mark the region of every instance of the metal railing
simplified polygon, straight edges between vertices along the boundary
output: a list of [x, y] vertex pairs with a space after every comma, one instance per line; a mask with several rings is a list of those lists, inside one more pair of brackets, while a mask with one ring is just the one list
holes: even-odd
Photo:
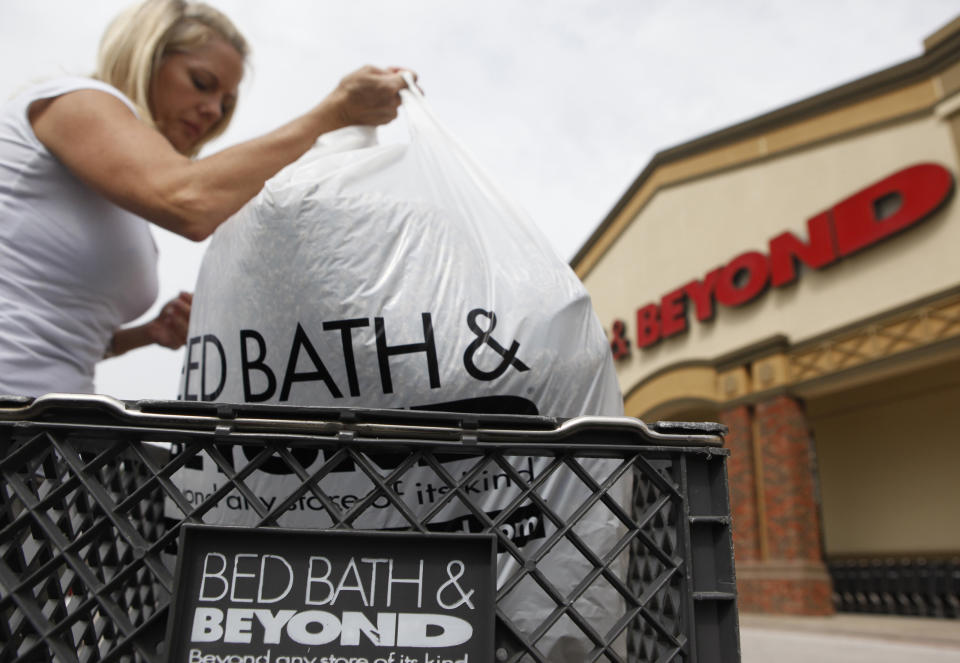
[[827, 561], [834, 587], [833, 600], [838, 612], [868, 613], [960, 619], [960, 556], [939, 558], [917, 557], [868, 557]]

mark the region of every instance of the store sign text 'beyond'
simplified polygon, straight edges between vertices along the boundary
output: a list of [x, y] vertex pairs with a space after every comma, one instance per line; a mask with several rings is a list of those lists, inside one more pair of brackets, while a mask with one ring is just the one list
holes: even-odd
[[[717, 304], [728, 307], [741, 306], [758, 298], [770, 287], [782, 287], [797, 281], [799, 262], [813, 269], [822, 269], [916, 224], [936, 211], [953, 192], [953, 177], [948, 170], [938, 164], [924, 163], [903, 169], [860, 191], [807, 221], [808, 241], [803, 241], [788, 230], [769, 240], [769, 252], [748, 251], [736, 256], [725, 265], [708, 272], [702, 279], [692, 281], [663, 295], [658, 303], [650, 303], [638, 309], [636, 316], [636, 345], [641, 348], [649, 347], [661, 340], [686, 332], [689, 328], [688, 308], [691, 303], [697, 321], [706, 323], [715, 317]], [[617, 319], [612, 326], [611, 349], [616, 360], [629, 356], [629, 343], [626, 323]]]

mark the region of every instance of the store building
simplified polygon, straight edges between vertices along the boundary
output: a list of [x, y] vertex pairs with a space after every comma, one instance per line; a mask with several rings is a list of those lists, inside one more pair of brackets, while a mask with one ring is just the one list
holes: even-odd
[[960, 585], [960, 235], [960, 202], [954, 191], [960, 171], [960, 22], [959, 18], [926, 39], [922, 56], [843, 86], [657, 154], [572, 261], [609, 333], [628, 415], [648, 420], [716, 420], [729, 426], [729, 473], [740, 608], [745, 611], [824, 614], [843, 609], [958, 616]]

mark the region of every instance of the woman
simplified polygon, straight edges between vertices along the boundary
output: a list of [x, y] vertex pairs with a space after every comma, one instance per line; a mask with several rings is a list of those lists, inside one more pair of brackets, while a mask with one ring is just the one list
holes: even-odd
[[31, 89], [0, 108], [0, 393], [34, 396], [50, 392], [92, 393], [94, 366], [97, 360], [152, 343], [178, 349], [185, 341], [191, 298], [185, 292], [164, 306], [161, 315], [144, 326], [120, 329], [120, 325], [141, 315], [156, 298], [156, 250], [146, 224], [150, 222], [195, 241], [203, 240], [255, 195], [269, 178], [303, 154], [323, 133], [353, 124], [380, 125], [396, 117], [403, 81], [397, 69], [363, 68], [349, 75], [313, 109], [271, 133], [202, 159], [193, 159], [204, 143], [224, 131], [233, 113], [247, 53], [246, 42], [227, 17], [209, 6], [177, 0], [149, 0], [117, 17], [102, 39], [95, 78], [54, 79]]

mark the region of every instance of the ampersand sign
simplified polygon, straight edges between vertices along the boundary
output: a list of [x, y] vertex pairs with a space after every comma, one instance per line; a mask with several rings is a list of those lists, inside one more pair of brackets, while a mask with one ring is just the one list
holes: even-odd
[[630, 352], [630, 341], [625, 337], [626, 325], [622, 320], [618, 319], [613, 322], [610, 343], [613, 359], [618, 360], [628, 356]]
[[[502, 345], [492, 338], [491, 334], [497, 323], [497, 318], [493, 311], [478, 309], [471, 310], [467, 316], [467, 325], [477, 338], [468, 345], [463, 357], [465, 367], [468, 373], [477, 380], [490, 381], [500, 377], [511, 365], [519, 372], [529, 371], [529, 367], [515, 357], [520, 345], [516, 340], [512, 341], [509, 349], [505, 349]], [[474, 362], [474, 355], [482, 345], [487, 345], [503, 359], [493, 370], [485, 371], [478, 368]], [[477, 317], [481, 315], [489, 319], [489, 328], [483, 331], [477, 323]]]
[[[463, 562], [458, 560], [453, 560], [448, 563], [446, 569], [448, 580], [440, 586], [437, 592], [436, 599], [438, 604], [446, 610], [451, 610], [465, 604], [471, 609], [475, 609], [470, 599], [474, 593], [473, 589], [465, 592], [458, 582], [465, 572], [465, 566]], [[446, 588], [451, 587], [456, 590], [459, 595], [459, 600], [453, 603], [446, 603], [442, 597]]]

